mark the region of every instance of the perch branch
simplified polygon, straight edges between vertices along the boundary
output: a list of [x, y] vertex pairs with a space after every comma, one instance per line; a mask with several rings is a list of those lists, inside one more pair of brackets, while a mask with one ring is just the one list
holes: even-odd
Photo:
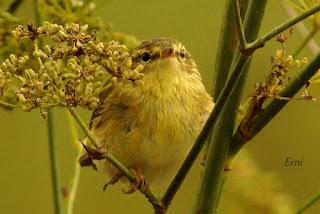
[[280, 33], [291, 27], [297, 23], [303, 20], [319, 11], [320, 11], [320, 4], [314, 6], [303, 12], [294, 18], [293, 18], [282, 24], [276, 27], [269, 32], [264, 35], [260, 37], [254, 41], [248, 44], [245, 50], [250, 51], [251, 51], [264, 46], [265, 42], [269, 41], [271, 39]]

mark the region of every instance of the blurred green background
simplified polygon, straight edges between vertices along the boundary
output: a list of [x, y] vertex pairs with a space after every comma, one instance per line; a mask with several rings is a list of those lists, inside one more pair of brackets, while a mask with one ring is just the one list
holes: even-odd
[[[135, 35], [138, 39], [147, 39], [159, 36], [167, 36], [177, 38], [189, 49], [198, 65], [202, 74], [204, 83], [210, 92], [212, 86], [211, 82], [223, 8], [223, 1], [200, 0], [196, 1], [174, 0], [151, 1], [147, 0], [115, 0], [105, 1], [99, 0], [97, 4], [96, 15], [102, 17], [106, 23], [113, 23], [113, 30]], [[247, 153], [256, 161], [260, 168], [260, 173], [276, 176], [282, 184], [281, 190], [292, 196], [294, 206], [300, 205], [305, 199], [320, 190], [319, 149], [320, 102], [292, 101], [258, 136], [246, 146]], [[31, 213], [53, 213], [50, 171], [49, 166], [46, 123], [37, 110], [30, 113], [15, 111], [7, 111], [0, 109], [0, 213], [26, 214]], [[82, 169], [79, 190], [76, 198], [75, 209], [76, 214], [99, 213], [152, 213], [152, 208], [141, 194], [124, 195], [121, 191], [119, 184], [103, 192], [102, 187], [105, 181], [101, 175], [90, 169]], [[66, 115], [64, 109], [55, 110], [55, 121], [58, 128], [55, 133], [60, 172], [62, 184], [68, 185], [73, 169], [73, 161], [76, 155], [75, 148], [67, 131]], [[280, 46], [276, 41], [270, 41], [265, 48], [257, 51], [254, 58], [246, 86], [245, 99], [249, 96], [255, 83], [262, 80], [271, 67], [270, 58]], [[199, 181], [200, 168], [199, 164], [195, 164], [191, 173], [187, 178], [177, 195], [168, 213], [190, 213]], [[270, 0], [267, 7], [261, 34], [288, 19], [277, 0]], [[26, 0], [19, 10], [18, 15], [32, 17], [32, 1]], [[288, 157], [295, 159], [304, 159], [302, 167], [284, 167], [284, 161]], [[301, 39], [296, 31], [286, 44], [288, 51], [293, 50]], [[304, 213], [320, 213], [320, 202]], [[221, 213], [236, 205], [223, 201]], [[320, 98], [319, 87], [315, 86], [311, 88], [312, 96]], [[256, 198], [263, 197], [264, 191], [253, 190], [251, 196]], [[227, 183], [226, 190], [226, 195], [235, 194], [231, 188], [232, 184]], [[230, 179], [241, 183], [247, 183], [239, 176]], [[82, 114], [87, 121], [91, 112], [83, 111]], [[234, 168], [236, 172], [238, 164], [236, 159]], [[307, 50], [303, 54], [312, 57]], [[260, 181], [256, 180], [258, 187]]]

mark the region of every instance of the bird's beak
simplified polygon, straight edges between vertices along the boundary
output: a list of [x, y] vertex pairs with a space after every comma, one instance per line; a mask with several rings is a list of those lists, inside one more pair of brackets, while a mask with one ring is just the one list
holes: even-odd
[[170, 48], [167, 48], [161, 52], [160, 57], [162, 59], [168, 58], [169, 57], [173, 57], [175, 54], [175, 52], [173, 48], [172, 47], [168, 47]]

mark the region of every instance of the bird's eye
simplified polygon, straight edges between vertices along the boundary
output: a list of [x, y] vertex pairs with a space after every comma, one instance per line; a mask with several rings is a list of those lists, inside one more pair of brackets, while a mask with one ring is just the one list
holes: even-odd
[[151, 58], [150, 54], [146, 52], [144, 53], [143, 53], [141, 57], [144, 62], [148, 62]]
[[180, 51], [179, 54], [179, 55], [181, 58], [185, 58], [185, 52], [184, 51]]

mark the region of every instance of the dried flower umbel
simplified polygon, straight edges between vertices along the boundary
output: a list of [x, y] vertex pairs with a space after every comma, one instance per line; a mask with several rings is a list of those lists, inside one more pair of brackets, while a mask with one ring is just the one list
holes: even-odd
[[[286, 56], [285, 52], [284, 43], [288, 37], [281, 33], [276, 40], [282, 44], [282, 49], [277, 50], [275, 54], [271, 59], [272, 65], [271, 69], [269, 73], [266, 77], [264, 83], [257, 83], [253, 92], [252, 96], [247, 104], [247, 109], [239, 128], [243, 137], [247, 139], [251, 139], [250, 126], [252, 121], [255, 117], [258, 114], [263, 110], [263, 105], [268, 98], [284, 100], [296, 99], [296, 98], [281, 97], [279, 94], [284, 88], [290, 80], [290, 77], [287, 75], [293, 70], [302, 67], [308, 63], [306, 56], [301, 59], [294, 59], [292, 55]], [[314, 98], [307, 92], [309, 91], [305, 90], [302, 99], [312, 100]]]
[[[0, 66], [0, 99], [9, 89], [13, 82], [15, 83], [15, 88], [13, 96], [17, 97], [18, 104], [24, 111], [29, 111], [35, 108], [41, 108], [56, 106], [64, 106], [73, 107], [80, 106], [87, 109], [94, 109], [99, 101], [98, 96], [102, 90], [108, 87], [115, 81], [129, 81], [133, 84], [139, 84], [143, 74], [139, 72], [144, 68], [141, 66], [133, 67], [131, 58], [128, 50], [125, 46], [113, 41], [107, 44], [97, 41], [94, 33], [88, 33], [88, 25], [68, 24], [64, 26], [47, 22], [44, 22], [43, 26], [36, 28], [32, 25], [28, 25], [27, 28], [19, 25], [11, 34], [20, 41], [24, 39], [31, 39], [34, 45], [32, 56], [24, 55], [25, 56], [10, 55], [9, 59], [5, 59]], [[38, 39], [50, 39], [49, 44], [40, 49], [38, 45]], [[113, 77], [110, 80], [110, 73]]]

